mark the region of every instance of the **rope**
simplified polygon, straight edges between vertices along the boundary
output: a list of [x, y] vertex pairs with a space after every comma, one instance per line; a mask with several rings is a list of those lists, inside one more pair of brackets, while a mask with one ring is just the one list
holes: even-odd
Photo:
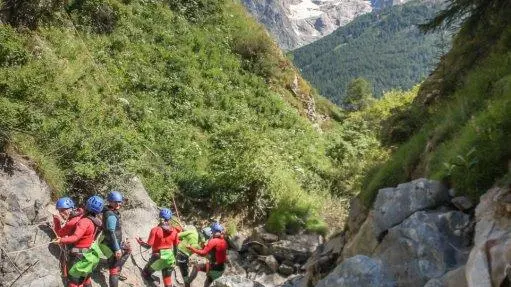
[[52, 240], [52, 241], [45, 243], [41, 244], [28, 248], [20, 250], [8, 252], [5, 253], [7, 254], [14, 254], [30, 250], [38, 248], [45, 246], [49, 245], [48, 244], [57, 242], [56, 240]]
[[14, 285], [14, 283], [16, 283], [30, 268], [36, 265], [39, 261], [40, 260], [36, 260], [35, 262], [30, 265], [15, 279], [9, 286], [10, 287]]

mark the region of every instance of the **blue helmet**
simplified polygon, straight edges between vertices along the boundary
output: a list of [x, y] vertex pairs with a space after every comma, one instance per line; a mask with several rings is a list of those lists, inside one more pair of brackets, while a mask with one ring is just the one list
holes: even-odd
[[220, 224], [217, 222], [216, 222], [211, 225], [211, 230], [213, 233], [222, 232], [224, 231], [224, 227]]
[[166, 220], [170, 220], [171, 219], [173, 215], [171, 210], [167, 208], [163, 208], [160, 210], [159, 217], [164, 219]]
[[63, 209], [74, 208], [75, 206], [75, 205], [72, 199], [68, 197], [61, 197], [63, 198], [59, 198], [56, 203], [56, 208], [59, 209]]
[[107, 198], [108, 201], [117, 202], [121, 202], [123, 201], [123, 197], [121, 193], [117, 191], [112, 191], [108, 193]]
[[99, 196], [96, 195], [89, 198], [86, 203], [86, 210], [92, 213], [97, 214], [101, 213], [103, 211], [104, 203], [103, 199]]

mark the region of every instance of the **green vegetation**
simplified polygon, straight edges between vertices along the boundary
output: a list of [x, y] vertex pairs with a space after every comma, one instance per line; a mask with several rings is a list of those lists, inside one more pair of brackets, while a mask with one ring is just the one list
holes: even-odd
[[312, 83], [322, 95], [339, 104], [343, 103], [348, 91], [348, 85], [353, 79], [361, 77], [366, 78], [374, 87], [373, 95], [380, 98], [384, 91], [395, 89], [409, 89], [426, 77], [442, 54], [447, 52], [450, 42], [449, 33], [443, 30], [427, 34], [421, 33], [416, 25], [431, 19], [440, 8], [440, 4], [424, 3], [413, 1], [403, 5], [399, 5], [357, 17], [354, 21], [323, 38], [306, 46], [293, 51], [291, 57], [306, 79]]
[[[437, 18], [428, 26], [431, 28], [441, 24], [443, 20], [455, 21], [456, 17], [463, 16], [464, 22], [461, 30], [456, 37], [452, 48], [429, 79], [422, 85], [419, 95], [412, 106], [404, 109], [388, 120], [387, 126], [412, 127], [407, 131], [399, 132], [397, 137], [388, 137], [388, 143], [405, 142], [381, 168], [366, 178], [361, 196], [368, 204], [372, 202], [379, 187], [394, 186], [399, 183], [420, 176], [425, 176], [444, 181], [456, 189], [459, 194], [469, 195], [475, 200], [490, 187], [497, 182], [508, 184], [511, 155], [511, 81], [511, 21], [509, 17], [511, 8], [506, 1], [498, 1], [489, 6], [486, 1], [453, 1], [451, 5], [466, 4], [470, 2], [464, 11], [455, 11], [446, 18]], [[443, 11], [440, 15], [447, 15]]]
[[[386, 155], [373, 134], [374, 121], [362, 124], [366, 120], [362, 110], [358, 114], [346, 115], [329, 101], [317, 95], [304, 80], [298, 77], [293, 66], [271, 41], [266, 32], [248, 16], [237, 2], [214, 0], [176, 1], [115, 0], [71, 1], [65, 7], [59, 0], [48, 7], [35, 0], [18, 7], [15, 1], [5, 1], [1, 22], [12, 25], [0, 25], [0, 142], [3, 150], [13, 149], [32, 158], [41, 174], [52, 186], [56, 196], [66, 193], [81, 199], [93, 193], [103, 193], [109, 188], [123, 186], [127, 178], [139, 176], [153, 199], [162, 205], [169, 205], [173, 197], [188, 210], [200, 209], [254, 222], [268, 221], [268, 226], [276, 232], [293, 231], [299, 228], [326, 233], [324, 218], [328, 216], [331, 226], [343, 225], [339, 219], [343, 212], [328, 206], [341, 206], [340, 197], [356, 193], [363, 172]], [[311, 115], [308, 110], [310, 102], [315, 102], [315, 113]], [[367, 118], [381, 120], [382, 116], [375, 114]]]

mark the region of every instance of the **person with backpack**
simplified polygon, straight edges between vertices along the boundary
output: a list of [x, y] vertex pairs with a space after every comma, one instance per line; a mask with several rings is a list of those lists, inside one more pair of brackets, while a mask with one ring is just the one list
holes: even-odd
[[208, 256], [208, 262], [204, 264], [198, 264], [193, 267], [189, 277], [189, 285], [195, 279], [199, 271], [205, 272], [207, 277], [204, 286], [206, 287], [211, 285], [213, 281], [221, 277], [224, 271], [227, 258], [227, 254], [228, 244], [224, 237], [224, 227], [220, 223], [216, 222], [211, 225], [212, 237], [202, 249], [197, 249], [191, 246], [187, 247], [190, 251], [201, 256]]
[[173, 217], [171, 210], [167, 208], [162, 208], [159, 214], [160, 223], [155, 227], [151, 229], [148, 240], [146, 243], [140, 237], [136, 239], [138, 243], [145, 248], [152, 248], [152, 255], [148, 262], [142, 271], [142, 276], [147, 280], [152, 281], [152, 274], [157, 271], [161, 270], [162, 272], [163, 282], [165, 287], [172, 287], [172, 273], [175, 263], [175, 250], [179, 244], [178, 229], [174, 228], [169, 222]]
[[97, 244], [94, 244], [97, 235], [102, 225], [101, 220], [97, 217], [102, 211], [104, 206], [104, 202], [102, 198], [98, 196], [92, 196], [87, 201], [85, 207], [85, 214], [77, 221], [76, 226], [72, 234], [57, 238], [56, 244], [71, 245], [70, 254], [69, 253], [71, 267], [68, 273], [68, 287], [92, 287], [90, 276], [92, 272], [99, 262], [99, 255], [101, 252]]
[[191, 225], [185, 226], [183, 231], [179, 233], [179, 243], [177, 247], [177, 252], [176, 256], [177, 264], [180, 270], [184, 280], [185, 286], [189, 286], [188, 268], [189, 262], [189, 257], [193, 254], [186, 246], [191, 246], [196, 248], [200, 248], [200, 243], [204, 242], [204, 238], [200, 235], [195, 226]]
[[107, 201], [108, 203], [106, 207], [103, 211], [103, 224], [104, 228], [103, 233], [103, 239], [100, 247], [104, 255], [108, 258], [107, 262], [109, 270], [109, 287], [118, 287], [120, 279], [124, 279], [124, 277], [121, 278], [120, 273], [123, 266], [129, 257], [131, 251], [128, 245], [123, 243], [122, 236], [122, 230], [121, 215], [119, 211], [123, 203], [123, 197], [121, 193], [117, 191], [110, 191], [107, 196]]

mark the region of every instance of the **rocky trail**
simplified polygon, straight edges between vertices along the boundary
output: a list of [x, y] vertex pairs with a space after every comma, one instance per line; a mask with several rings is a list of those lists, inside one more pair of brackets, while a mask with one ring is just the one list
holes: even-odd
[[[230, 239], [229, 261], [228, 268], [223, 277], [215, 282], [213, 286], [316, 286], [320, 287], [341, 286], [425, 286], [429, 287], [452, 286], [503, 286], [508, 283], [507, 274], [511, 260], [511, 195], [506, 188], [493, 188], [484, 195], [476, 208], [467, 197], [456, 196], [455, 190], [448, 190], [438, 182], [425, 179], [420, 179], [394, 187], [380, 190], [371, 210], [366, 210], [358, 200], [352, 201], [350, 216], [345, 230], [324, 243], [320, 236], [308, 234], [280, 236], [266, 232], [261, 228], [257, 228], [249, 235], [238, 234]], [[54, 236], [46, 225], [53, 208], [49, 187], [43, 182], [25, 159], [15, 158], [2, 168], [0, 175], [0, 241], [1, 247], [0, 286], [63, 286], [59, 265], [60, 248], [49, 243]], [[122, 273], [128, 278], [120, 286], [152, 286], [141, 279], [140, 272], [150, 254], [140, 251], [133, 239], [137, 236], [144, 236], [156, 222], [157, 206], [148, 196], [140, 181], [133, 177], [130, 183], [131, 189], [127, 191], [128, 202], [123, 211], [123, 220], [128, 222], [123, 230], [135, 248]], [[108, 274], [104, 267], [94, 274], [94, 286], [107, 286]], [[181, 286], [182, 278], [177, 270], [175, 277], [176, 286]], [[199, 277], [192, 286], [202, 286], [204, 277]]]

